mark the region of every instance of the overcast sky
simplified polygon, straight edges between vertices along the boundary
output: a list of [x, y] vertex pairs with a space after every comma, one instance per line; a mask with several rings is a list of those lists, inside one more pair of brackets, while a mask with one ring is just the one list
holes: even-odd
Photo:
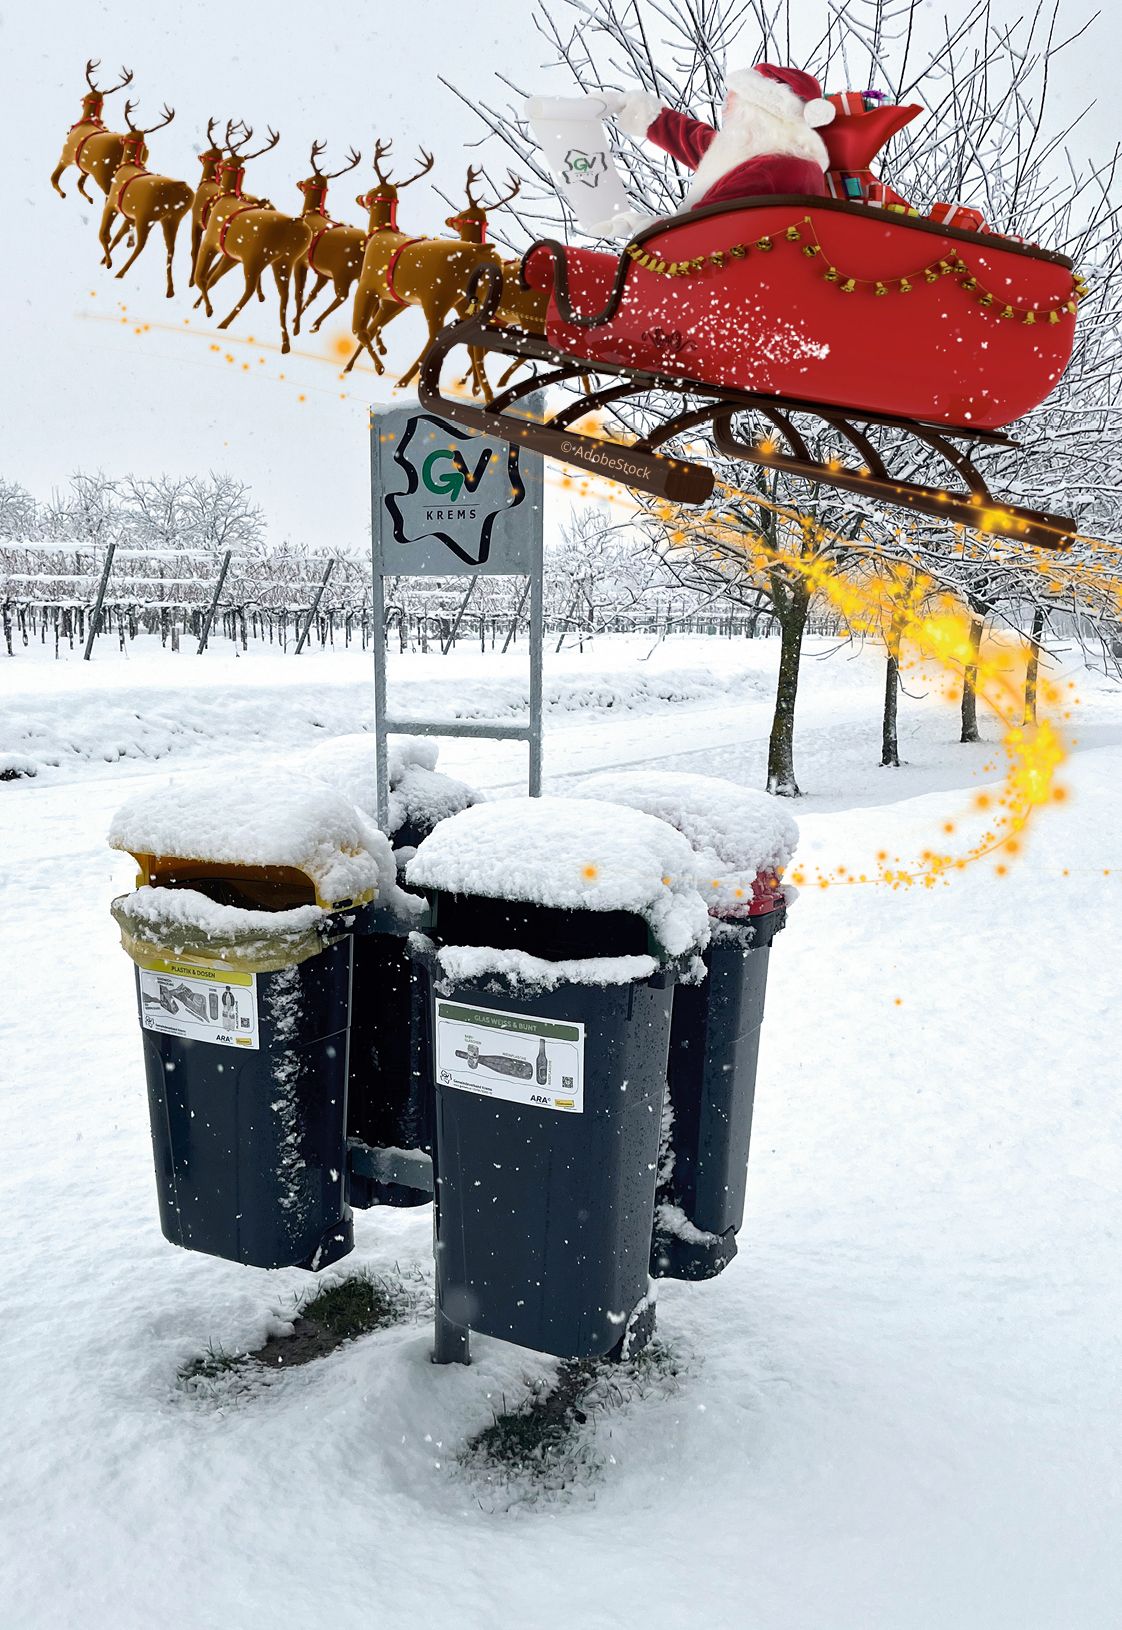
[[[566, 89], [542, 72], [547, 49], [532, 27], [530, 0], [393, 0], [335, 0], [329, 7], [288, 0], [248, 8], [204, 0], [182, 7], [126, 6], [121, 0], [5, 0], [0, 18], [0, 53], [6, 78], [5, 251], [0, 258], [1, 474], [44, 496], [78, 467], [116, 473], [227, 469], [249, 481], [274, 530], [323, 548], [362, 541], [367, 519], [366, 405], [389, 394], [367, 371], [340, 382], [336, 357], [350, 330], [345, 306], [332, 330], [296, 344], [303, 355], [280, 358], [273, 293], [246, 309], [224, 338], [189, 310], [186, 226], [180, 237], [174, 300], [165, 300], [162, 245], [153, 240], [124, 283], [100, 267], [96, 231], [100, 213], [78, 197], [71, 169], [60, 200], [48, 185], [66, 130], [78, 115], [86, 57], [101, 56], [107, 76], [123, 61], [133, 68], [141, 115], [151, 123], [165, 99], [177, 109], [175, 124], [152, 139], [152, 161], [159, 170], [194, 182], [208, 115], [244, 117], [263, 132], [267, 122], [282, 130], [281, 145], [254, 166], [254, 187], [295, 213], [312, 138], [325, 139], [337, 164], [351, 142], [363, 151], [362, 167], [337, 185], [332, 206], [342, 218], [360, 219], [353, 196], [368, 185], [373, 136], [392, 137], [403, 165], [421, 142], [436, 152], [435, 183], [457, 194], [478, 125], [436, 78], [442, 72], [469, 90], [494, 95], [497, 69], [532, 87]], [[1122, 26], [1109, 16], [1075, 46], [1055, 87], [1057, 116], [1100, 96], [1077, 144], [1086, 154], [1102, 156], [1115, 143]], [[403, 197], [402, 225], [415, 231], [439, 230], [448, 209], [423, 181]], [[391, 360], [402, 370], [420, 347], [425, 328], [411, 313], [394, 324]], [[219, 286], [216, 314], [225, 315], [241, 282], [236, 271]], [[958, 0], [929, 7], [932, 28], [963, 12]], [[1072, 2], [1064, 8], [1072, 24], [1087, 18], [1092, 7]], [[810, 21], [825, 11], [822, 0], [805, 0]], [[751, 60], [756, 42], [745, 36], [745, 60]], [[106, 105], [119, 120], [123, 96]]]

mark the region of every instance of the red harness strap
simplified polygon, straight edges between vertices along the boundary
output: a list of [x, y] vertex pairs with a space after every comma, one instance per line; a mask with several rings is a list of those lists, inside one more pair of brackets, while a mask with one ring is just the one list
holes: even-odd
[[346, 223], [337, 223], [327, 218], [326, 223], [312, 238], [305, 257], [308, 268], [317, 276], [327, 276], [331, 274], [324, 274], [314, 264], [314, 252], [322, 237], [329, 231], [336, 229]]
[[98, 120], [92, 129], [87, 132], [79, 142], [76, 148], [73, 161], [76, 166], [80, 168], [80, 158], [86, 144], [94, 135], [105, 131], [105, 126]]
[[385, 278], [389, 294], [397, 303], [403, 305], [407, 303], [397, 292], [394, 286], [394, 276], [399, 259], [403, 252], [409, 247], [424, 240], [420, 237], [414, 237], [405, 240], [395, 249], [391, 256], [386, 269]]
[[125, 215], [124, 204], [124, 198], [129, 188], [135, 180], [152, 173], [140, 166], [125, 182], [118, 193], [117, 206], [118, 211]]
[[[200, 227], [205, 230], [209, 217], [216, 202], [221, 197], [231, 195], [223, 194], [219, 188], [204, 201], [203, 207], [200, 217]], [[232, 195], [240, 197], [240, 193]]]
[[255, 204], [247, 204], [232, 212], [223, 222], [219, 233], [218, 246], [221, 253], [232, 259], [236, 257], [229, 255], [225, 247], [227, 234], [230, 226], [235, 219], [242, 214], [255, 211], [263, 206]]

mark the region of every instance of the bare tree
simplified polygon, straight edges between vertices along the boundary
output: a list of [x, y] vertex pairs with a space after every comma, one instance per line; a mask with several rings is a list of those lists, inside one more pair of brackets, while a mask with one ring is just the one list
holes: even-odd
[[19, 483], [0, 478], [0, 537], [9, 540], [33, 540], [41, 535], [41, 519], [38, 504], [32, 495]]
[[[820, 7], [817, 26], [794, 0], [567, 0], [567, 11], [538, 0], [533, 17], [559, 69], [580, 92], [639, 85], [666, 103], [718, 122], [728, 53], [804, 66], [828, 88], [877, 86], [895, 102], [922, 101], [928, 114], [890, 144], [884, 163], [896, 187], [924, 208], [941, 199], [977, 203], [992, 227], [1070, 253], [1089, 277], [1090, 295], [1079, 315], [1075, 355], [1059, 390], [1025, 422], [1032, 452], [1003, 455], [995, 473], [1016, 503], [1049, 508], [1063, 497], [1086, 529], [1116, 530], [1119, 511], [1119, 300], [1117, 152], [1098, 164], [1075, 160], [1068, 141], [1083, 114], [1056, 127], [1047, 100], [1063, 52], [1088, 24], [1063, 33], [1058, 0], [1009, 25], [993, 18], [988, 0], [973, 0], [957, 23], [947, 19], [933, 37], [923, 0], [838, 0]], [[758, 476], [745, 477], [742, 467], [715, 459], [723, 495], [721, 527], [647, 507], [658, 531], [683, 543], [691, 558], [679, 568], [682, 581], [710, 594], [719, 578], [731, 593], [739, 569], [748, 603], [765, 596], [780, 625], [782, 645], [768, 774], [770, 789], [797, 793], [793, 756], [793, 722], [800, 651], [815, 579], [825, 570], [846, 571], [869, 546], [906, 567], [939, 553], [964, 565], [960, 531], [876, 526], [876, 516], [781, 489], [762, 494]], [[479, 116], [486, 130], [481, 143], [524, 176], [515, 219], [525, 235], [571, 235], [577, 230], [549, 175], [521, 109], [529, 89], [500, 74], [500, 96], [481, 102], [451, 87]], [[686, 182], [675, 163], [617, 133], [613, 134], [633, 206], [656, 216], [679, 208]], [[890, 468], [903, 479], [942, 487], [945, 475], [924, 447], [889, 436]], [[881, 759], [897, 759], [894, 713], [899, 651], [893, 650], [890, 618]], [[955, 579], [974, 616], [977, 643], [990, 610], [988, 577], [961, 569]], [[964, 677], [963, 739], [978, 735], [970, 662]], [[1024, 552], [1014, 559], [1025, 580], [1040, 569]], [[617, 413], [625, 433], [637, 429], [631, 408]], [[739, 542], [728, 539], [728, 516], [744, 531]], [[749, 565], [757, 556], [763, 544], [766, 569]]]

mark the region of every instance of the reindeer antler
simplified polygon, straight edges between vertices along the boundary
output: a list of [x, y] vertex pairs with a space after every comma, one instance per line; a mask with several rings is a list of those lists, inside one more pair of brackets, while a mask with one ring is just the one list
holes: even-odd
[[212, 147], [215, 143], [214, 127], [217, 123], [217, 117], [212, 117], [208, 119], [207, 128], [207, 138], [208, 142]]
[[473, 194], [473, 184], [481, 178], [483, 173], [482, 168], [469, 165], [467, 172], [465, 187], [468, 207], [474, 209], [480, 208], [480, 202]]
[[[239, 156], [240, 150], [253, 135], [253, 127], [246, 125], [244, 121], [240, 120], [236, 122], [228, 119], [225, 134], [225, 145], [231, 157]], [[239, 141], [234, 143], [233, 132], [240, 127], [243, 133]]]
[[327, 143], [313, 140], [310, 157], [310, 162], [314, 175], [321, 179], [328, 179], [319, 168], [318, 158], [325, 150]]
[[489, 212], [499, 209], [510, 202], [519, 194], [521, 186], [521, 179], [515, 175], [513, 171], [508, 171], [508, 178], [512, 184], [509, 192], [486, 205], [485, 209]]
[[175, 110], [171, 108], [165, 103], [163, 109], [164, 117], [151, 127], [140, 128], [134, 125], [131, 119], [131, 111], [137, 106], [136, 102], [126, 102], [125, 109], [125, 120], [130, 131], [137, 135], [145, 136], [170, 123], [175, 118]]
[[388, 158], [392, 148], [392, 139], [383, 143], [382, 139], [377, 139], [372, 163], [378, 180], [381, 185], [386, 186], [392, 184], [389, 175], [383, 173], [380, 160]]
[[356, 167], [361, 162], [361, 154], [352, 145], [348, 151], [348, 161], [340, 170], [333, 172], [328, 172], [326, 179], [334, 179]]
[[396, 183], [399, 191], [422, 177], [430, 171], [434, 163], [434, 157], [423, 148], [419, 149], [422, 161], [421, 167], [408, 180]]
[[[263, 147], [252, 153], [239, 153], [238, 157], [245, 161], [257, 158], [276, 146], [280, 139], [280, 133], [267, 126], [267, 130], [269, 138]], [[251, 127], [248, 134], [252, 134]]]
[[101, 90], [94, 81], [93, 74], [100, 65], [100, 59], [89, 59], [86, 65], [85, 76], [91, 90], [96, 94], [103, 96], [110, 95], [129, 84], [133, 78], [133, 71], [123, 67], [121, 68], [122, 77], [116, 85]]

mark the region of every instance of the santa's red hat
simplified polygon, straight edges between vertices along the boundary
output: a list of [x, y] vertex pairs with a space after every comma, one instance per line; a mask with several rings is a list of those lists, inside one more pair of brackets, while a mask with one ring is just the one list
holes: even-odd
[[749, 69], [738, 70], [728, 75], [726, 81], [727, 90], [746, 102], [761, 108], [783, 120], [804, 122], [814, 129], [829, 124], [836, 115], [836, 108], [824, 98], [821, 86], [814, 76], [799, 69], [760, 63]]

